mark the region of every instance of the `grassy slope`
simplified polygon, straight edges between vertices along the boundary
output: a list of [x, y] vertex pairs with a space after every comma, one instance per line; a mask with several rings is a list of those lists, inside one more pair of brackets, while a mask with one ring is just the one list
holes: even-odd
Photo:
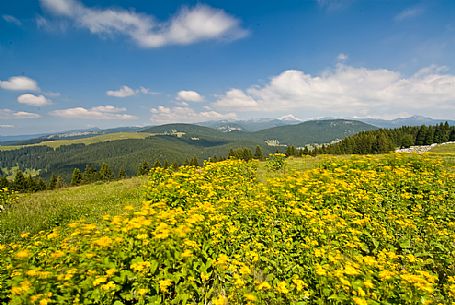
[[430, 154], [435, 155], [437, 155], [444, 160], [445, 164], [453, 171], [455, 171], [455, 143], [450, 143], [452, 144], [439, 145], [430, 150]]
[[95, 222], [101, 218], [105, 213], [114, 214], [121, 213], [123, 207], [128, 204], [137, 205], [141, 203], [142, 191], [141, 185], [145, 183], [146, 177], [135, 177], [133, 178], [107, 183], [101, 183], [41, 192], [21, 195], [19, 201], [14, 208], [5, 213], [0, 214], [0, 243], [11, 241], [15, 239], [23, 232], [37, 233], [41, 230], [47, 230], [59, 225], [63, 225], [72, 221], [84, 218], [90, 221]]
[[121, 140], [132, 139], [143, 139], [151, 135], [149, 133], [139, 132], [118, 132], [114, 133], [94, 136], [92, 137], [78, 139], [68, 140], [43, 141], [39, 143], [23, 145], [0, 146], [0, 151], [3, 151], [19, 149], [23, 147], [42, 146], [48, 146], [55, 149], [63, 145], [80, 144], [85, 144], [87, 145], [101, 142]]

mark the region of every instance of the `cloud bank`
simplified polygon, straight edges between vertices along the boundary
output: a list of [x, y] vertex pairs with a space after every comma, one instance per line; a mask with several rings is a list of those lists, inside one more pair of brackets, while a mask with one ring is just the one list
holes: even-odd
[[235, 88], [231, 89], [217, 99], [212, 106], [216, 109], [262, 114], [294, 112], [304, 117], [340, 116], [393, 116], [399, 113], [405, 113], [441, 116], [455, 113], [455, 76], [447, 73], [444, 67], [431, 66], [420, 70], [408, 77], [404, 77], [398, 72], [385, 69], [372, 69], [352, 67], [344, 64], [337, 64], [336, 69], [325, 71], [319, 75], [311, 75], [299, 70], [287, 70], [273, 77], [267, 84], [262, 86], [254, 85], [244, 90]]
[[137, 118], [132, 115], [121, 113], [126, 111], [126, 108], [121, 108], [109, 105], [104, 106], [99, 106], [93, 107], [88, 109], [83, 107], [78, 107], [56, 110], [50, 112], [51, 115], [62, 118], [71, 119], [85, 119], [108, 120], [133, 120]]
[[158, 107], [149, 109], [152, 114], [151, 121], [156, 124], [159, 124], [175, 122], [184, 123], [190, 123], [213, 120], [233, 119], [237, 118], [236, 114], [232, 113], [221, 114], [221, 113], [211, 110], [199, 112], [187, 106], [173, 106], [175, 107], [158, 106]]
[[42, 6], [48, 11], [57, 16], [72, 20], [76, 25], [88, 29], [92, 34], [103, 36], [123, 35], [131, 39], [140, 47], [151, 48], [161, 47], [169, 45], [186, 45], [205, 40], [222, 38], [235, 39], [245, 36], [248, 32], [241, 28], [239, 21], [222, 10], [216, 9], [203, 5], [197, 5], [192, 8], [185, 7], [167, 22], [158, 22], [153, 16], [132, 11], [117, 9], [98, 9], [90, 8], [75, 0], [40, 0]]

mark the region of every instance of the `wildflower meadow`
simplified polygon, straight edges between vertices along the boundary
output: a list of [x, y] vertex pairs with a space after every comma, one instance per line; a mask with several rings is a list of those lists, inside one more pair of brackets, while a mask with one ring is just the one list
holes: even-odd
[[391, 154], [378, 156], [360, 156], [345, 160], [330, 158], [317, 168], [304, 171], [277, 172], [265, 181], [259, 181], [257, 174], [258, 161], [230, 160], [198, 167], [184, 166], [176, 170], [156, 168], [150, 172], [141, 208], [127, 204], [122, 215], [105, 215], [102, 221], [95, 223], [80, 221], [37, 234], [23, 233], [20, 240], [0, 245], [0, 304], [209, 304], [216, 305], [239, 304], [355, 304], [359, 305], [390, 304], [455, 304], [455, 174], [435, 157]]

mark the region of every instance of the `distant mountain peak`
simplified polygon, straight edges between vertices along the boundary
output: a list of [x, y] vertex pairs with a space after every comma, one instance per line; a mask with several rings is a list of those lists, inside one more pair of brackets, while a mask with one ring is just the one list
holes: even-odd
[[297, 117], [292, 114], [288, 114], [288, 115], [283, 116], [277, 119], [284, 121], [302, 121], [301, 119]]

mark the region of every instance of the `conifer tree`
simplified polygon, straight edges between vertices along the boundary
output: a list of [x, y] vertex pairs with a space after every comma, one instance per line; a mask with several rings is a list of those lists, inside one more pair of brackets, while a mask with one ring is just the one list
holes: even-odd
[[254, 158], [259, 160], [263, 160], [264, 156], [261, 148], [258, 144], [255, 149]]
[[19, 169], [16, 173], [16, 174], [13, 181], [13, 188], [18, 191], [25, 191], [27, 187], [27, 182], [25, 176], [24, 176], [22, 171]]
[[99, 176], [100, 180], [104, 181], [108, 181], [113, 179], [113, 175], [112, 171], [109, 167], [108, 164], [104, 163], [103, 163], [100, 168], [99, 172]]
[[81, 184], [82, 180], [82, 176], [81, 172], [79, 168], [74, 168], [72, 175], [71, 182], [69, 183], [73, 186], [76, 186]]
[[161, 166], [160, 160], [157, 159], [154, 164], [153, 167], [154, 168], [162, 167]]
[[137, 175], [141, 176], [142, 175], [147, 175], [149, 173], [150, 169], [150, 165], [147, 161], [143, 161], [139, 166], [138, 168]]
[[126, 178], [126, 172], [124, 168], [122, 167], [119, 171], [118, 175], [118, 179], [122, 179]]

